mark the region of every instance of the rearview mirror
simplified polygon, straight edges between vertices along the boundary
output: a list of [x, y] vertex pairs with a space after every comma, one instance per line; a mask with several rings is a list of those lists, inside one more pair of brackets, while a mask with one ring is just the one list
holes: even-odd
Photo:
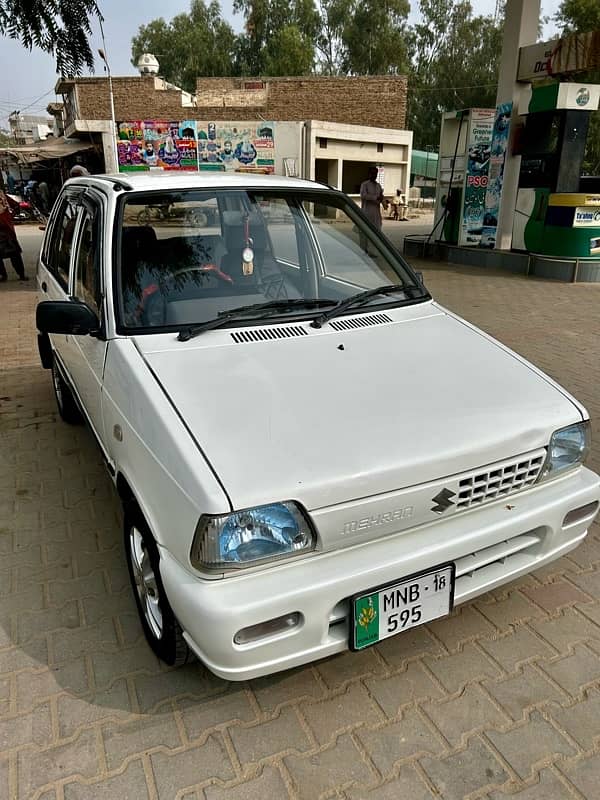
[[38, 330], [43, 333], [83, 335], [96, 333], [100, 326], [98, 317], [90, 307], [83, 303], [76, 301], [43, 301], [38, 304], [36, 311], [36, 323]]

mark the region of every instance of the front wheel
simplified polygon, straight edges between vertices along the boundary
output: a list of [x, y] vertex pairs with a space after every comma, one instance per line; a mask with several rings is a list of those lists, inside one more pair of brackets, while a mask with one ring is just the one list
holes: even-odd
[[78, 407], [71, 390], [61, 375], [56, 360], [53, 356], [51, 370], [53, 387], [58, 410], [59, 414], [63, 421], [69, 424], [79, 424], [82, 420], [81, 412]]
[[162, 660], [172, 666], [180, 666], [191, 660], [191, 653], [183, 637], [182, 631], [169, 604], [160, 575], [160, 559], [157, 546], [138, 506], [133, 502], [126, 507], [124, 530], [126, 556], [134, 595], [139, 615], [146, 638], [154, 653]]

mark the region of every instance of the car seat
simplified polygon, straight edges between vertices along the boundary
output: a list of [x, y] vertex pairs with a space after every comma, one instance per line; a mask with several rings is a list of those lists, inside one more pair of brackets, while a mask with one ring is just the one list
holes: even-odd
[[[224, 211], [222, 217], [225, 242], [227, 250], [221, 261], [221, 269], [231, 276], [238, 287], [242, 285], [252, 291], [261, 291], [269, 299], [287, 296], [285, 292], [284, 279], [279, 266], [270, 251], [269, 241], [263, 220], [254, 212], [247, 217], [238, 211]], [[251, 275], [244, 275], [242, 264], [242, 253], [247, 245], [246, 233], [252, 240], [253, 261], [254, 269]]]

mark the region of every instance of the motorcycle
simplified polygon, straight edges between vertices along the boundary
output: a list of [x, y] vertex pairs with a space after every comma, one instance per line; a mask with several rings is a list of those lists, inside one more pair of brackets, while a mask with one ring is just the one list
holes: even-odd
[[34, 221], [45, 223], [46, 219], [45, 215], [40, 211], [34, 203], [23, 199], [17, 195], [11, 194], [6, 194], [9, 202], [12, 218], [15, 223]]

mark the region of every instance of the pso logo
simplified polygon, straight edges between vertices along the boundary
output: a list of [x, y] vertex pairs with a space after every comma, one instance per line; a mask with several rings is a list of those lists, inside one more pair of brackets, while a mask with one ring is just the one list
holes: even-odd
[[588, 89], [583, 86], [577, 93], [575, 100], [578, 106], [583, 106], [587, 105], [590, 99], [590, 93]]

